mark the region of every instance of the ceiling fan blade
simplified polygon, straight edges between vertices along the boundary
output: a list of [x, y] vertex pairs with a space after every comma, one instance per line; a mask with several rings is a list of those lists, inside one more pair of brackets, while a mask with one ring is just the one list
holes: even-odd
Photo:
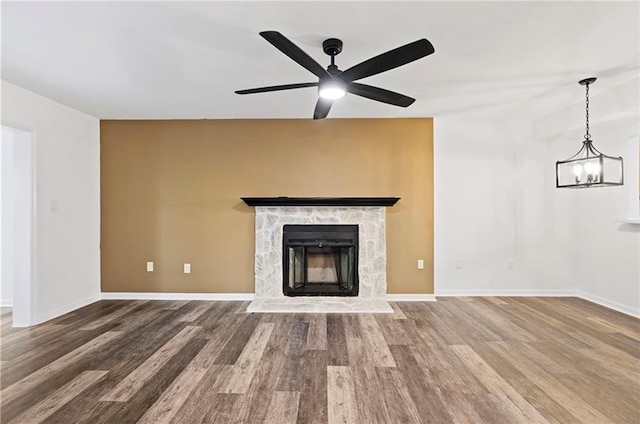
[[396, 92], [360, 83], [348, 83], [347, 92], [360, 96], [377, 101], [402, 107], [407, 107], [414, 103], [415, 99]]
[[308, 83], [301, 83], [291, 84], [272, 86], [261, 87], [257, 88], [240, 90], [235, 91], [236, 94], [251, 94], [269, 92], [286, 90], [318, 86], [319, 82], [312, 82]]
[[328, 72], [319, 64], [305, 52], [279, 32], [275, 31], [264, 31], [259, 34], [266, 40], [290, 58], [320, 78], [323, 78], [329, 76]]
[[433, 45], [426, 39], [421, 39], [416, 41], [381, 54], [354, 66], [344, 71], [340, 76], [345, 82], [349, 82], [377, 74], [384, 72], [409, 63], [431, 54], [435, 51]]
[[313, 119], [325, 119], [328, 114], [332, 106], [333, 101], [319, 97], [315, 107]]

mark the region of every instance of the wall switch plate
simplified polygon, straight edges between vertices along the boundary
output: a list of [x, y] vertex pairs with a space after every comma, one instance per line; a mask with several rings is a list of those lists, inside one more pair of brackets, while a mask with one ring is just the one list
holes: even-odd
[[508, 266], [508, 270], [515, 270], [516, 266], [516, 264], [514, 260], [510, 260], [512, 261], [509, 261]]
[[50, 212], [54, 213], [58, 211], [58, 201], [56, 200], [51, 200], [50, 203]]
[[146, 271], [149, 272], [153, 272], [154, 270], [154, 263], [152, 262], [147, 262], [146, 265]]
[[463, 261], [461, 260], [457, 260], [455, 264], [457, 270], [458, 269], [463, 269]]
[[424, 269], [424, 260], [420, 259], [417, 262], [417, 268], [420, 269]]
[[191, 273], [191, 264], [188, 263], [184, 263], [183, 270], [184, 273], [187, 274]]

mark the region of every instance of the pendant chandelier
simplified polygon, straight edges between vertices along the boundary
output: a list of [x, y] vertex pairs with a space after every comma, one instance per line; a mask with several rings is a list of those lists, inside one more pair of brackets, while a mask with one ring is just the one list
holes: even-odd
[[593, 145], [593, 141], [589, 132], [589, 85], [595, 83], [596, 77], [579, 80], [579, 84], [585, 86], [586, 90], [586, 131], [581, 149], [573, 156], [568, 159], [556, 162], [556, 188], [582, 188], [612, 186], [619, 186], [623, 185], [623, 161], [622, 157], [614, 157], [606, 155], [597, 150]]

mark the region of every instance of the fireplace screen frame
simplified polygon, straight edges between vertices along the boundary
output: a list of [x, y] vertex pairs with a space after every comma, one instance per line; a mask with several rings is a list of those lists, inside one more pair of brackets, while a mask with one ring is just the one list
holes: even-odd
[[[357, 296], [359, 291], [358, 259], [359, 255], [359, 225], [353, 225], [331, 224], [295, 225], [288, 224], [283, 226], [282, 250], [283, 292], [284, 296]], [[307, 250], [327, 252], [336, 249], [346, 250], [348, 261], [343, 263], [352, 271], [350, 275], [351, 281], [343, 282], [339, 277], [337, 282], [321, 283], [307, 281], [307, 268], [306, 253], [303, 253], [304, 259], [304, 269], [303, 284], [299, 287], [291, 287], [290, 258], [290, 249], [301, 249], [302, 253]], [[341, 270], [337, 269], [335, 274], [339, 274]], [[343, 264], [342, 260], [338, 261]]]

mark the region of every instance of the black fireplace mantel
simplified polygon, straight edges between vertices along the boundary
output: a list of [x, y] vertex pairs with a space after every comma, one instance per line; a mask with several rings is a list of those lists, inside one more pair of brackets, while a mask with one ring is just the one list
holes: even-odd
[[290, 206], [301, 207], [328, 206], [329, 207], [388, 207], [395, 205], [400, 198], [396, 197], [244, 197], [240, 198], [249, 206], [279, 206], [286, 207]]

